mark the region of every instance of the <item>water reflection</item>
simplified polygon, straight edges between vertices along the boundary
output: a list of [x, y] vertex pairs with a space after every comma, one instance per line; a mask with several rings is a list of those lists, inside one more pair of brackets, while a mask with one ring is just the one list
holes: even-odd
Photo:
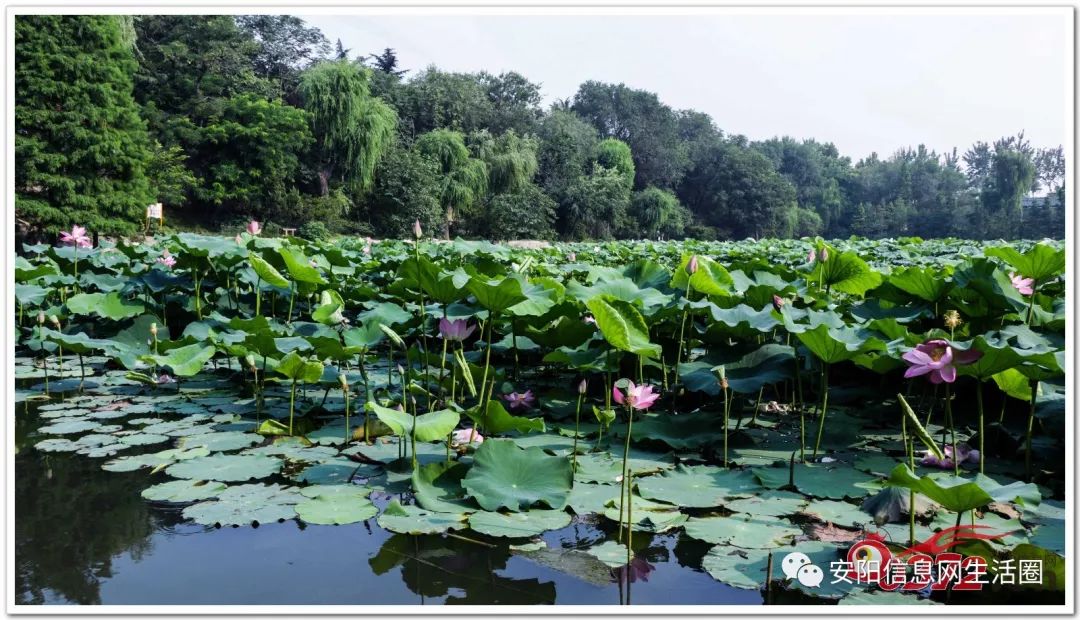
[[554, 604], [556, 591], [554, 581], [542, 582], [537, 578], [516, 579], [496, 574], [505, 569], [510, 555], [509, 549], [501, 546], [490, 547], [483, 543], [465, 541], [454, 537], [395, 535], [388, 538], [377, 554], [368, 561], [373, 571], [378, 576], [398, 568], [404, 583], [424, 601], [433, 597], [445, 597], [446, 604]]
[[137, 559], [151, 550], [150, 537], [157, 526], [140, 494], [131, 492], [141, 483], [129, 475], [108, 473], [100, 470], [100, 461], [68, 454], [44, 456], [32, 451], [16, 456], [15, 495], [15, 581], [18, 604], [65, 602], [84, 604], [101, 604], [100, 583], [112, 576], [113, 557], [124, 552]]

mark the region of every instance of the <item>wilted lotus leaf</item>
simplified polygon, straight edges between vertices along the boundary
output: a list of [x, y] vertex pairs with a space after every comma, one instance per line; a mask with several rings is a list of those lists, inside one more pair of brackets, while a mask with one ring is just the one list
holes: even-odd
[[[903, 515], [909, 514], [909, 507], [911, 491], [897, 487], [886, 487], [874, 495], [866, 498], [861, 505], [861, 510], [870, 516], [877, 523], [899, 522]], [[916, 515], [925, 515], [933, 509], [935, 505], [920, 494], [914, 493]], [[827, 521], [833, 522], [835, 520], [822, 517]]]
[[483, 511], [474, 513], [469, 516], [469, 524], [470, 528], [481, 533], [493, 536], [515, 538], [522, 538], [535, 536], [549, 530], [560, 529], [569, 525], [571, 521], [570, 515], [562, 510], [543, 510], [535, 509], [524, 512], [506, 513]]

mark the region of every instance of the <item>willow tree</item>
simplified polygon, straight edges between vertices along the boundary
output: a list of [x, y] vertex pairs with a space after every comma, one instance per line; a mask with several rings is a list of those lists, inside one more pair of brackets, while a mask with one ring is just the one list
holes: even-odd
[[438, 129], [422, 135], [416, 140], [415, 147], [420, 154], [432, 160], [438, 165], [442, 180], [440, 192], [440, 200], [446, 214], [444, 225], [444, 238], [449, 239], [452, 225], [456, 214], [465, 213], [482, 198], [488, 187], [488, 166], [483, 160], [472, 157], [461, 133], [444, 129]]
[[471, 135], [471, 151], [488, 166], [488, 191], [494, 194], [513, 193], [523, 189], [534, 179], [539, 167], [537, 156], [538, 142], [534, 136], [520, 136], [511, 129], [500, 135], [495, 136], [484, 130]]
[[371, 185], [378, 160], [391, 144], [395, 135], [397, 116], [393, 109], [378, 98], [371, 96], [369, 88], [370, 70], [344, 60], [318, 62], [302, 74], [299, 89], [304, 108], [308, 111], [317, 145], [318, 171], [322, 196], [329, 195], [331, 181], [339, 181], [353, 190], [363, 190]]

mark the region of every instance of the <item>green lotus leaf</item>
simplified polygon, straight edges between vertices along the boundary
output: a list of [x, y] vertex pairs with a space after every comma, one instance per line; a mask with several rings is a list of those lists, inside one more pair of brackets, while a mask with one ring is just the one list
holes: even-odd
[[676, 290], [685, 291], [688, 283], [693, 290], [706, 295], [727, 296], [732, 294], [734, 286], [734, 279], [724, 266], [705, 256], [697, 255], [698, 267], [694, 274], [688, 274], [687, 267], [692, 255], [684, 255], [670, 282], [670, 286]]
[[721, 516], [698, 518], [690, 518], [685, 525], [685, 533], [692, 538], [714, 544], [720, 544], [752, 549], [773, 549], [788, 545], [794, 537], [802, 534], [802, 530], [781, 519], [770, 517], [759, 517], [739, 515], [728, 517]]
[[609, 540], [585, 549], [584, 552], [598, 559], [610, 568], [618, 568], [627, 564], [627, 549], [625, 545], [611, 540]]
[[940, 269], [934, 268], [909, 267], [909, 268], [896, 270], [888, 276], [888, 282], [897, 288], [926, 302], [936, 303], [946, 296], [952, 286], [952, 282], [947, 278], [943, 276]]
[[571, 521], [570, 515], [562, 510], [542, 510], [535, 509], [524, 512], [505, 513], [482, 511], [471, 514], [468, 519], [470, 528], [483, 534], [499, 537], [516, 538], [523, 538], [536, 536], [546, 531], [560, 529], [569, 525]]
[[417, 501], [420, 507], [433, 512], [462, 513], [478, 510], [467, 497], [464, 489], [461, 484], [468, 470], [465, 464], [457, 462], [433, 462], [419, 467], [412, 473], [412, 482]]
[[317, 361], [308, 361], [299, 355], [294, 350], [280, 360], [275, 368], [276, 372], [288, 378], [298, 382], [309, 383], [317, 382], [321, 379], [323, 372], [323, 365]]
[[170, 350], [165, 355], [146, 355], [141, 358], [144, 362], [170, 368], [175, 376], [190, 377], [199, 373], [203, 367], [215, 354], [216, 348], [212, 346], [195, 343]]
[[573, 474], [569, 458], [549, 456], [538, 448], [520, 449], [512, 441], [488, 439], [477, 449], [472, 467], [461, 483], [463, 487], [485, 510], [494, 511], [504, 507], [514, 512], [522, 511], [539, 502], [552, 509], [558, 510], [564, 508], [573, 483]]
[[344, 322], [345, 318], [341, 311], [345, 308], [345, 304], [340, 295], [336, 291], [328, 290], [320, 292], [320, 302], [318, 306], [312, 313], [312, 319], [319, 323], [327, 325], [338, 325]]
[[[716, 545], [702, 559], [702, 568], [716, 580], [736, 588], [756, 590], [764, 586], [770, 550], [760, 549], [745, 550], [726, 545]], [[824, 575], [819, 587], [805, 587], [796, 579], [787, 579], [779, 566], [786, 554], [781, 551], [773, 551], [774, 570], [773, 579], [782, 583], [788, 588], [799, 590], [808, 595], [822, 598], [835, 599], [848, 595], [855, 586], [849, 583], [832, 584], [830, 567], [832, 562], [842, 560], [846, 550], [834, 545], [815, 541], [803, 541], [791, 549], [806, 554], [814, 565], [820, 568]]]
[[944, 481], [945, 485], [929, 476], [918, 477], [910, 470], [906, 464], [898, 464], [890, 474], [886, 484], [890, 486], [895, 486], [910, 489], [922, 494], [928, 498], [955, 513], [971, 510], [985, 506], [995, 499], [984, 489], [974, 482], [954, 477]]
[[828, 289], [842, 292], [862, 297], [868, 291], [880, 285], [883, 281], [882, 275], [872, 269], [860, 258], [852, 252], [838, 252], [833, 250], [829, 252], [829, 261], [815, 263], [814, 268], [809, 278], [813, 282], [819, 274], [823, 283]]
[[379, 474], [378, 469], [371, 465], [358, 464], [346, 458], [335, 458], [308, 466], [298, 473], [290, 477], [296, 481], [310, 484], [327, 486], [332, 485], [349, 485], [354, 478], [369, 478]]
[[[731, 362], [724, 363], [723, 365], [730, 389], [738, 393], [749, 394], [756, 394], [762, 387], [788, 380], [792, 377], [794, 366], [794, 348], [784, 345], [768, 343]], [[722, 393], [719, 378], [714, 368], [718, 365], [700, 361], [679, 364], [680, 376], [687, 390], [704, 392], [714, 396]]]
[[171, 440], [170, 436], [147, 433], [135, 433], [135, 434], [120, 436], [115, 438], [119, 443], [128, 446], [140, 446], [157, 444], [166, 442]]
[[134, 471], [145, 467], [160, 468], [179, 461], [207, 456], [211, 453], [206, 448], [197, 448], [190, 450], [170, 449], [155, 453], [121, 457], [107, 462], [102, 465], [102, 469], [107, 471], [120, 472]]
[[514, 416], [509, 413], [500, 401], [491, 398], [486, 405], [486, 414], [482, 418], [478, 413], [478, 407], [473, 407], [465, 411], [466, 415], [477, 425], [482, 428], [485, 434], [500, 434], [512, 431], [523, 433], [534, 432], [544, 432], [546, 428], [544, 420], [540, 418], [529, 418], [521, 416]]
[[249, 261], [252, 268], [261, 280], [274, 287], [281, 288], [289, 288], [290, 282], [276, 269], [269, 263], [260, 257], [254, 254], [249, 254]]
[[1044, 243], [1036, 243], [1028, 251], [1022, 254], [1010, 246], [989, 247], [984, 250], [985, 255], [1000, 258], [1013, 268], [1018, 274], [1034, 279], [1038, 282], [1042, 282], [1065, 271], [1066, 261], [1064, 249], [1057, 250]]
[[62, 346], [65, 352], [80, 354], [87, 354], [97, 351], [110, 350], [113, 346], [112, 341], [95, 339], [82, 332], [75, 334], [66, 334], [47, 328], [43, 328], [41, 332], [47, 340], [58, 344]]
[[506, 277], [500, 280], [491, 280], [481, 277], [471, 277], [465, 286], [469, 293], [473, 295], [479, 304], [492, 313], [502, 313], [511, 307], [527, 300], [527, 296], [523, 293], [521, 282], [513, 277]]
[[[599, 483], [608, 485], [617, 484], [617, 479], [622, 473], [623, 462], [621, 456], [608, 453], [579, 454], [577, 461], [577, 469], [575, 473], [575, 480], [580, 482]], [[637, 478], [669, 469], [675, 466], [667, 455], [655, 454], [632, 450], [627, 465]]]
[[42, 452], [74, 452], [81, 447], [71, 440], [63, 438], [52, 438], [43, 440], [33, 445], [35, 449]]
[[461, 416], [455, 411], [448, 409], [425, 413], [418, 416], [381, 406], [370, 400], [367, 405], [371, 411], [397, 435], [401, 437], [409, 437], [414, 436], [416, 441], [425, 442], [445, 440], [458, 424]]
[[1064, 591], [1067, 583], [1066, 576], [1066, 563], [1064, 557], [1050, 550], [1041, 548], [1031, 544], [1019, 544], [1011, 551], [1010, 555], [1016, 565], [1020, 565], [1025, 561], [1038, 562], [1042, 569], [1042, 582], [1037, 584], [1023, 585], [1018, 587], [1040, 590], [1059, 591]]
[[634, 478], [638, 491], [644, 498], [666, 502], [684, 507], [707, 508], [723, 506], [726, 498], [743, 497], [761, 490], [761, 486], [750, 471], [728, 470], [709, 465], [688, 466], [679, 464], [673, 470], [649, 477]]
[[593, 315], [605, 339], [617, 349], [646, 357], [658, 357], [661, 352], [660, 346], [649, 341], [649, 330], [639, 310], [631, 303], [606, 296], [591, 298], [586, 305]]
[[288, 271], [293, 280], [315, 285], [323, 285], [327, 283], [318, 270], [311, 266], [310, 259], [305, 256], [303, 252], [298, 249], [283, 246], [277, 250], [283, 260]]
[[379, 516], [377, 521], [380, 526], [387, 530], [401, 534], [435, 534], [453, 530], [465, 529], [465, 515], [439, 512], [431, 512], [412, 505], [403, 505], [395, 498], [384, 510]]
[[75, 315], [86, 316], [96, 316], [114, 321], [116, 321], [141, 315], [145, 311], [145, 307], [142, 303], [123, 298], [119, 292], [112, 292], [108, 293], [79, 293], [68, 298], [65, 304], [69, 312]]
[[870, 590], [857, 590], [839, 600], [839, 605], [876, 605], [880, 606], [933, 605], [939, 604], [928, 598], [923, 598], [914, 593], [908, 594], [896, 591]]
[[306, 523], [321, 525], [341, 525], [360, 522], [374, 517], [378, 514], [378, 510], [368, 499], [347, 493], [336, 494], [322, 493], [316, 497], [296, 504], [295, 509], [297, 516]]
[[218, 482], [198, 480], [174, 480], [149, 487], [143, 490], [141, 494], [143, 498], [150, 501], [174, 503], [187, 503], [215, 498], [223, 491], [227, 489], [227, 485]]
[[566, 503], [576, 515], [583, 515], [594, 513], [603, 513], [610, 501], [615, 500], [619, 497], [620, 487], [613, 484], [587, 484], [577, 479]]
[[1025, 375], [1015, 368], [1010, 368], [994, 374], [991, 377], [1000, 390], [1010, 397], [1029, 402], [1031, 399], [1031, 382]]
[[228, 455], [218, 454], [186, 460], [171, 465], [165, 470], [168, 475], [178, 478], [210, 480], [226, 482], [241, 482], [268, 477], [279, 472], [282, 466], [282, 461], [276, 458], [263, 456]]
[[858, 506], [844, 501], [834, 500], [812, 500], [802, 512], [823, 522], [847, 528], [862, 526], [873, 523], [873, 517]]

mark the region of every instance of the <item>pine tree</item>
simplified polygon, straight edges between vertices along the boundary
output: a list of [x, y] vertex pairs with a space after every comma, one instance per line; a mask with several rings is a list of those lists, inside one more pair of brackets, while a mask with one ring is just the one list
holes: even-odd
[[133, 48], [134, 38], [130, 18], [103, 15], [97, 16], [42, 15], [17, 17], [15, 26], [16, 134], [16, 216], [33, 227], [50, 233], [76, 223], [100, 233], [131, 233], [139, 227], [146, 206], [155, 200], [145, 169], [152, 155], [147, 129], [132, 95], [132, 77], [136, 69]]

